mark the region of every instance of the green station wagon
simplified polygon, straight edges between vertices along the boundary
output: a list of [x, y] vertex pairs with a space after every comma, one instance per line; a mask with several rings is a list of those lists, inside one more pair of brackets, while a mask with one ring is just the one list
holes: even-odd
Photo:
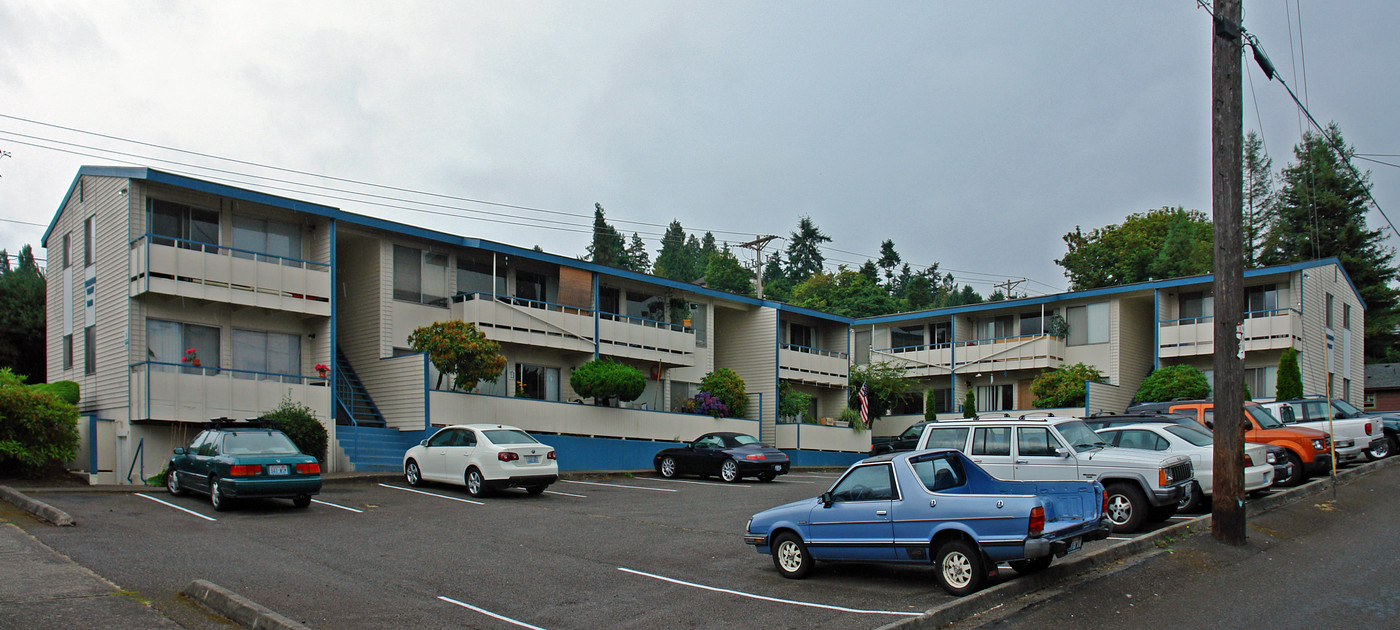
[[296, 507], [305, 508], [321, 487], [320, 465], [313, 456], [303, 454], [283, 432], [251, 423], [215, 424], [198, 434], [188, 447], [176, 447], [167, 471], [166, 484], [170, 493], [176, 495], [191, 491], [207, 494], [215, 510], [226, 510], [231, 499], [250, 498], [291, 498]]

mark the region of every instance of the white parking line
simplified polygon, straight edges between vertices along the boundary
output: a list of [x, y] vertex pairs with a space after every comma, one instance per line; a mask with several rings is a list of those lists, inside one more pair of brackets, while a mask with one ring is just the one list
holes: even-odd
[[545, 493], [567, 496], [579, 498], [587, 498], [586, 495], [582, 495], [562, 492], [556, 491], [552, 491], [546, 490]]
[[1188, 520], [1193, 519], [1198, 517], [1192, 516], [1186, 515], [1188, 516], [1173, 516], [1169, 518], [1172, 520]]
[[360, 513], [364, 512], [361, 510], [340, 505], [315, 499], [312, 499], [312, 502], [319, 504], [337, 508], [344, 510], [349, 511], [356, 513]]
[[840, 475], [832, 474], [828, 475], [800, 474], [789, 474], [788, 477], [816, 478], [817, 479], [833, 479]]
[[414, 489], [395, 486], [381, 483], [377, 484], [383, 487], [394, 489], [441, 498], [467, 503], [478, 505], [484, 505], [484, 503], [450, 496], [427, 492]]
[[653, 488], [641, 486], [626, 485], [595, 482], [590, 482], [570, 480], [560, 480], [561, 482], [566, 483], [600, 486], [616, 487], [620, 488], [637, 489], [665, 492], [677, 492], [677, 490], [660, 488]]
[[469, 609], [480, 613], [518, 626], [535, 630], [546, 630], [542, 628], [497, 614], [478, 607], [474, 606], [443, 596], [438, 596], [438, 599]]
[[135, 493], [136, 495], [156, 502], [206, 520], [212, 522], [216, 522], [217, 519], [210, 517], [167, 502], [142, 493]]
[[796, 601], [752, 594], [729, 589], [708, 586], [661, 576], [620, 567], [617, 567], [619, 571], [709, 591], [724, 593], [754, 599], [807, 607], [862, 614], [875, 614], [905, 616], [921, 616], [923, 612], [913, 612], [891, 611], [856, 609], [838, 606]]
[[660, 478], [648, 478], [648, 481], [658, 481], [678, 483], [684, 483], [709, 486], [732, 487], [752, 487], [748, 484], [732, 484], [726, 483], [722, 484], [713, 482], [674, 479]]
[[1111, 536], [1106, 539], [1108, 540], [1112, 540], [1123, 541], [1132, 540], [1135, 538], [1129, 537], [1117, 537]]

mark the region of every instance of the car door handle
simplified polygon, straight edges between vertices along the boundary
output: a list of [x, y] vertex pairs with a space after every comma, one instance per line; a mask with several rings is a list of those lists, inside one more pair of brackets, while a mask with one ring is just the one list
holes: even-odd
[[1017, 464], [1029, 464], [1028, 460], [1024, 459], [1018, 459], [1014, 461]]
[[878, 516], [886, 516], [888, 512], [884, 510], [880, 510], [876, 512], [877, 517]]

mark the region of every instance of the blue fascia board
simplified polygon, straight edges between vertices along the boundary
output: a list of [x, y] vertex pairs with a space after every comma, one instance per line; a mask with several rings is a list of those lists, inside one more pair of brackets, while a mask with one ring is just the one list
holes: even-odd
[[41, 239], [41, 247], [48, 247], [47, 242], [55, 226], [78, 186], [81, 179], [84, 175], [138, 179], [144, 178], [148, 169], [141, 167], [81, 166], [73, 179]]
[[814, 310], [785, 303], [765, 300], [762, 305], [774, 308], [781, 313], [791, 313], [804, 315], [850, 326], [858, 320], [852, 318]]
[[[1071, 292], [994, 302], [990, 302], [854, 320], [853, 325], [868, 325], [903, 322], [977, 312], [1018, 308], [1110, 295], [1167, 289], [1213, 282], [1213, 274], [1192, 276]], [[1355, 286], [1336, 257], [1248, 270], [1244, 272], [1244, 278], [1253, 278], [1293, 272], [1336, 264], [1365, 309], [1365, 304]]]

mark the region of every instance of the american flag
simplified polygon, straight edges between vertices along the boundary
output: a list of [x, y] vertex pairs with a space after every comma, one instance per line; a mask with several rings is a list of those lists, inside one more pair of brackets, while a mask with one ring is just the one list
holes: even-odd
[[869, 410], [868, 391], [866, 385], [863, 383], [858, 393], [858, 397], [860, 405], [860, 419], [863, 424], [868, 425], [869, 421]]

